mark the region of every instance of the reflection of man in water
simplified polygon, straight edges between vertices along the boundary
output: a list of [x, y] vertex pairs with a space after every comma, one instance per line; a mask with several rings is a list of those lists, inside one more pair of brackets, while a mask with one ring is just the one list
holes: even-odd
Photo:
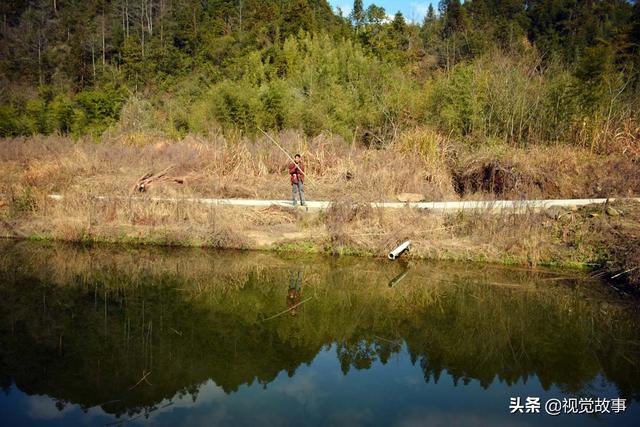
[[296, 272], [291, 272], [290, 281], [287, 297], [287, 306], [290, 310], [291, 315], [294, 316], [297, 314], [297, 306], [301, 300], [301, 289], [302, 271]]

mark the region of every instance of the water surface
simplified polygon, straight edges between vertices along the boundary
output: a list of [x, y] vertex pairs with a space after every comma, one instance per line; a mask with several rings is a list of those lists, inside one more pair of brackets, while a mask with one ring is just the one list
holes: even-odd
[[[378, 260], [183, 249], [130, 249], [0, 241], [0, 418], [2, 425], [324, 425], [637, 425], [640, 414], [640, 317], [635, 303], [624, 299], [608, 286], [577, 272], [421, 262], [406, 264]], [[627, 410], [614, 414], [560, 414], [510, 414], [511, 397], [539, 397], [542, 403], [553, 398], [625, 398]]]

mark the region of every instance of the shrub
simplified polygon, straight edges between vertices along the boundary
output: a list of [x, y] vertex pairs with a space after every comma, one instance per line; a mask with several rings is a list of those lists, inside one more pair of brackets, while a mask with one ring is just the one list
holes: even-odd
[[52, 122], [52, 128], [58, 131], [62, 134], [67, 134], [71, 132], [74, 118], [74, 110], [72, 101], [68, 98], [64, 96], [57, 96], [49, 106], [50, 112], [50, 119]]
[[9, 206], [9, 216], [14, 217], [34, 211], [36, 208], [37, 204], [31, 187], [27, 186], [22, 188], [17, 192], [10, 195], [11, 203]]
[[17, 110], [14, 105], [10, 104], [0, 105], [0, 137], [7, 137], [19, 135], [24, 134], [23, 129], [20, 128], [19, 115]]
[[122, 96], [114, 91], [105, 92], [93, 91], [80, 92], [75, 98], [74, 107], [74, 120], [72, 124], [72, 132], [76, 135], [88, 134], [99, 135], [108, 127], [117, 122], [124, 99]]
[[238, 128], [248, 132], [254, 132], [256, 125], [256, 117], [259, 111], [259, 103], [258, 94], [256, 88], [245, 82], [233, 82], [226, 80], [214, 86], [208, 95], [212, 98], [213, 111], [216, 118], [223, 126], [231, 128]]
[[435, 118], [440, 128], [452, 132], [456, 135], [463, 136], [471, 133], [478, 121], [478, 114], [481, 110], [477, 92], [474, 69], [471, 65], [461, 64], [454, 68], [451, 74], [447, 77], [440, 75], [434, 80], [429, 96], [429, 115]]
[[261, 88], [259, 97], [261, 105], [259, 117], [262, 128], [272, 130], [283, 130], [287, 121], [288, 112], [286, 107], [287, 97], [285, 85], [279, 82], [274, 82]]

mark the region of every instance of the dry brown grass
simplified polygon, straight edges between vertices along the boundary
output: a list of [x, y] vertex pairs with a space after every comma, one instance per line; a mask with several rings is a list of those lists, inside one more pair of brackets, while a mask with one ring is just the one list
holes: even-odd
[[[307, 199], [334, 201], [327, 213], [307, 214], [295, 209], [272, 207], [266, 209], [218, 207], [187, 201], [199, 197], [281, 199], [291, 197], [286, 158], [267, 138], [256, 141], [190, 138], [180, 141], [132, 138], [108, 139], [100, 143], [49, 136], [23, 139], [0, 140], [0, 229], [5, 236], [41, 236], [70, 241], [96, 240], [243, 248], [262, 248], [301, 243], [306, 251], [313, 248], [338, 253], [367, 253], [383, 256], [393, 246], [408, 238], [414, 242], [413, 254], [420, 257], [481, 260], [533, 264], [555, 261], [571, 263], [590, 262], [601, 258], [596, 249], [613, 242], [592, 236], [605, 236], [605, 228], [596, 229], [591, 220], [572, 214], [557, 222], [537, 212], [495, 214], [483, 211], [452, 215], [436, 215], [412, 209], [388, 210], [370, 208], [368, 201], [392, 201], [399, 192], [421, 193], [427, 200], [453, 200], [463, 198], [485, 199], [492, 198], [617, 197], [640, 194], [639, 158], [596, 155], [588, 151], [565, 147], [477, 151], [466, 153], [448, 139], [428, 129], [417, 129], [400, 135], [392, 146], [380, 151], [349, 145], [325, 135], [311, 139], [286, 131], [278, 139], [290, 153], [300, 152], [306, 161], [308, 176], [306, 191]], [[183, 178], [183, 185], [170, 180], [151, 184], [146, 193], [137, 193], [130, 200], [132, 186], [144, 173], [160, 171], [172, 164], [174, 177]], [[638, 262], [638, 252], [626, 250], [615, 255], [620, 261], [618, 268]], [[632, 241], [640, 232], [627, 227], [622, 231], [620, 241]], [[49, 193], [64, 193], [63, 201], [46, 200]], [[155, 201], [147, 196], [166, 197], [174, 201]]]
[[462, 155], [453, 168], [454, 183], [457, 191], [461, 196], [477, 198], [479, 194], [489, 197], [514, 199], [551, 198], [629, 197], [640, 194], [640, 157], [622, 157], [618, 155], [597, 155], [589, 151], [564, 146], [523, 149], [512, 149], [502, 152], [483, 151]]
[[[305, 159], [308, 176], [306, 192], [308, 197], [317, 200], [336, 200], [344, 196], [359, 202], [395, 200], [396, 195], [403, 192], [422, 194], [426, 200], [454, 200], [460, 198], [534, 198], [625, 197], [640, 194], [640, 158], [593, 154], [589, 151], [563, 146], [525, 149], [488, 149], [466, 152], [443, 136], [428, 129], [415, 129], [400, 135], [392, 146], [380, 151], [350, 145], [326, 135], [310, 139], [293, 132], [285, 132], [279, 136], [280, 143], [291, 153], [300, 152]], [[170, 141], [158, 137], [133, 143], [123, 136], [98, 143], [82, 140], [75, 142], [67, 138], [49, 136], [0, 140], [0, 190], [2, 194], [16, 193], [27, 187], [39, 194], [48, 193], [83, 194], [128, 196], [135, 181], [146, 173], [159, 171], [172, 165], [172, 175], [183, 180], [183, 184], [167, 181], [153, 183], [147, 190], [153, 196], [286, 199], [290, 197], [286, 157], [268, 139], [231, 141], [220, 138], [213, 140], [190, 136], [181, 141]]]
[[[42, 192], [78, 193], [90, 191], [96, 194], [126, 196], [138, 178], [148, 172], [157, 172], [173, 164], [173, 174], [184, 179], [184, 185], [168, 182], [150, 185], [149, 190], [152, 195], [175, 197], [191, 197], [271, 198], [286, 199], [290, 197], [286, 157], [266, 138], [253, 142], [246, 140], [236, 142], [220, 139], [212, 140], [191, 136], [177, 142], [156, 138], [153, 143], [133, 145], [125, 138], [95, 143], [50, 136], [46, 137], [20, 138], [0, 141], [1, 185], [5, 187], [31, 186]], [[291, 153], [300, 152], [305, 160], [308, 174], [307, 191], [316, 199], [333, 199], [336, 195], [347, 194], [362, 200], [386, 200], [403, 191], [422, 193], [434, 200], [455, 197], [447, 167], [438, 162], [427, 164], [418, 156], [411, 156], [401, 149], [369, 150], [347, 145], [328, 136], [307, 139], [295, 133], [283, 133], [279, 138], [282, 145]]]
[[327, 213], [327, 232], [334, 252], [339, 252], [341, 248], [347, 247], [357, 251], [369, 252], [377, 256], [386, 256], [388, 251], [403, 241], [412, 240], [411, 256], [422, 258], [485, 261], [534, 265], [551, 260], [557, 254], [553, 249], [555, 241], [548, 228], [550, 222], [543, 214], [534, 212], [517, 213], [509, 212], [496, 213], [489, 210], [468, 211], [451, 214], [434, 214], [424, 210], [408, 209], [370, 209], [366, 214], [358, 213], [358, 208], [354, 205], [350, 209], [345, 206], [330, 209]]
[[620, 216], [610, 216], [603, 205], [592, 205], [576, 210], [561, 210], [560, 215], [553, 215], [549, 212], [530, 211], [503, 211], [497, 213], [488, 209], [447, 214], [432, 214], [427, 211], [412, 209], [372, 209], [368, 214], [356, 214], [357, 208], [338, 207], [327, 212], [327, 237], [333, 252], [354, 252], [370, 253], [377, 256], [385, 256], [391, 248], [405, 240], [413, 241], [409, 257], [466, 261], [477, 261], [535, 266], [543, 264], [551, 265], [603, 267], [607, 277], [629, 270], [621, 279], [628, 280], [632, 283], [640, 283], [640, 227], [640, 202], [616, 201], [609, 205], [622, 212]]

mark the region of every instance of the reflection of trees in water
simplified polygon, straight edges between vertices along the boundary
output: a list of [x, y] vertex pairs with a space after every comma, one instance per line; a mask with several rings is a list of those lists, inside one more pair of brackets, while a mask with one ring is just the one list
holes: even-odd
[[390, 342], [378, 336], [368, 340], [361, 340], [349, 342], [343, 342], [337, 343], [336, 350], [337, 355], [343, 374], [347, 375], [351, 367], [359, 370], [364, 369], [369, 369], [375, 361], [379, 360], [382, 364], [386, 364], [392, 355], [400, 351], [401, 347], [400, 342]]
[[364, 369], [369, 369], [375, 360], [377, 355], [372, 344], [365, 341], [359, 341], [354, 343], [338, 343], [337, 348], [337, 355], [340, 362], [342, 373], [347, 375], [351, 367], [359, 370]]
[[[265, 316], [286, 310], [291, 262], [275, 256], [209, 253], [198, 251], [126, 251], [19, 245], [6, 250], [7, 255], [0, 260], [0, 382], [6, 390], [13, 380], [27, 394], [47, 394], [59, 400], [89, 407], [106, 402], [104, 410], [117, 414], [151, 411], [160, 401], [179, 395], [197, 397], [199, 385], [210, 378], [228, 394], [238, 390], [240, 385], [257, 383], [267, 386], [283, 371], [292, 376], [301, 364], [310, 363], [319, 351], [333, 343], [344, 375], [352, 369], [368, 369], [377, 361], [384, 364], [405, 345], [412, 362], [421, 366], [426, 381], [439, 381], [444, 371], [457, 383], [476, 379], [486, 388], [496, 379], [510, 384], [536, 374], [546, 388], [554, 383], [568, 392], [581, 392], [600, 371], [620, 388], [622, 396], [639, 398], [640, 372], [632, 362], [639, 359], [637, 317], [621, 304], [608, 302], [586, 283], [573, 288], [542, 281], [541, 273], [482, 268], [464, 272], [458, 267], [415, 266], [399, 285], [389, 289], [388, 281], [399, 273], [374, 261], [313, 260], [305, 264], [304, 292], [315, 299], [299, 307], [299, 316], [282, 316], [264, 323]], [[147, 370], [153, 386], [142, 384], [130, 390]]]

